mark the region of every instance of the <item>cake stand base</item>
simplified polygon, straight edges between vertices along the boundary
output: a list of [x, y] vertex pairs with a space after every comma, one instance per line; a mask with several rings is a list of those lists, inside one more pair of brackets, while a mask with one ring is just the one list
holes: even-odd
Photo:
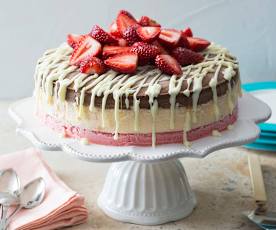
[[98, 205], [107, 215], [117, 220], [127, 222], [144, 225], [155, 225], [177, 220], [188, 216], [193, 210], [196, 204], [195, 196], [191, 189], [184, 169], [181, 163], [177, 158], [172, 160], [149, 163], [131, 161], [115, 163], [112, 163], [106, 178], [103, 190], [98, 199]]

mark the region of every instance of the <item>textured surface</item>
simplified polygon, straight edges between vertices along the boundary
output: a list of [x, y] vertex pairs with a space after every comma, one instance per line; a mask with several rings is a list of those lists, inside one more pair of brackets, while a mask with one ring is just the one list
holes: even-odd
[[[161, 229], [176, 230], [188, 229], [192, 230], [205, 229], [203, 230], [226, 229], [258, 230], [259, 229], [249, 222], [246, 218], [241, 215], [242, 211], [254, 208], [246, 155], [248, 151], [243, 148], [231, 148], [216, 152], [203, 159], [182, 159], [191, 185], [197, 196], [198, 205], [193, 214], [184, 220], [160, 226], [148, 227], [139, 226], [130, 224], [120, 223], [105, 216], [101, 210], [97, 207], [96, 202], [98, 196], [102, 188], [107, 170], [110, 164], [91, 163], [77, 160], [61, 152], [44, 152], [44, 156], [48, 163], [57, 173], [65, 183], [86, 197], [86, 204], [89, 209], [90, 214], [89, 223], [71, 229], [82, 230], [94, 229], [149, 230], [157, 230]], [[15, 135], [15, 122], [8, 116], [7, 109], [10, 103], [1, 101], [0, 104], [0, 154], [2, 154], [32, 146], [30, 142], [23, 137]], [[276, 155], [262, 153], [261, 161], [263, 165], [265, 180], [267, 186], [268, 196], [271, 208], [276, 210]]]

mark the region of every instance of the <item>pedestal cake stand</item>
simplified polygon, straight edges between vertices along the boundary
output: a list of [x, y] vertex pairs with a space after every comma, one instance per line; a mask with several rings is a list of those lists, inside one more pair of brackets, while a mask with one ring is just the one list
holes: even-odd
[[61, 136], [43, 125], [34, 117], [34, 105], [35, 103], [33, 98], [26, 98], [17, 102], [10, 107], [9, 112], [18, 124], [17, 132], [28, 138], [35, 146], [44, 150], [55, 151], [61, 150], [74, 156], [82, 160], [94, 162], [113, 162], [108, 172], [103, 189], [98, 199], [98, 204], [103, 211], [109, 216], [115, 219], [122, 221], [145, 225], [155, 225], [177, 220], [188, 216], [193, 210], [196, 204], [196, 198], [190, 186], [183, 167], [178, 158], [183, 157], [191, 157], [202, 158], [214, 151], [228, 147], [241, 145], [255, 140], [259, 135], [259, 129], [256, 123], [262, 122], [268, 119], [271, 114], [270, 108], [264, 103], [248, 94], [245, 94], [239, 101], [239, 118], [231, 130], [224, 131], [220, 137], [215, 137], [211, 136], [192, 142], [192, 146], [188, 148], [180, 144], [173, 144], [161, 145], [154, 148], [150, 147], [138, 147], [132, 146], [124, 147], [106, 146], [93, 144], [87, 145], [81, 144], [80, 140], [62, 138]]

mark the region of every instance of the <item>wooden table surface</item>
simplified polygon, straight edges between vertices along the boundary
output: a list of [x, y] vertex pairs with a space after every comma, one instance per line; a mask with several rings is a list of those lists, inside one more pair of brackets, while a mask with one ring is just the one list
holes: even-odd
[[[44, 152], [43, 154], [49, 165], [66, 184], [76, 191], [85, 196], [86, 200], [86, 204], [89, 210], [89, 222], [69, 229], [113, 229], [128, 230], [132, 229], [143, 230], [169, 229], [167, 230], [193, 230], [198, 229], [202, 230], [229, 229], [253, 230], [258, 229], [242, 215], [243, 210], [254, 210], [254, 205], [247, 161], [247, 154], [253, 152], [241, 147], [236, 147], [215, 152], [203, 159], [182, 159], [185, 168], [191, 185], [196, 194], [198, 203], [196, 208], [190, 216], [182, 220], [158, 226], [142, 226], [118, 222], [106, 216], [98, 207], [96, 203], [97, 198], [102, 188], [107, 170], [110, 164], [106, 163], [91, 163], [78, 160], [62, 152]], [[0, 155], [33, 146], [28, 140], [21, 136], [15, 134], [15, 123], [9, 116], [7, 110], [11, 101], [0, 101]], [[270, 153], [260, 152], [270, 209], [276, 211], [276, 154]]]

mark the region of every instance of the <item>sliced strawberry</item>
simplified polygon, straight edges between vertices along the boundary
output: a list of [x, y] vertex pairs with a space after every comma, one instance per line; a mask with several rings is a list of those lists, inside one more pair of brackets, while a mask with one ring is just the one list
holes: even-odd
[[152, 44], [158, 47], [160, 51], [160, 54], [169, 54], [165, 47], [163, 46], [156, 40], [156, 42], [155, 40]]
[[121, 36], [121, 35], [118, 29], [116, 21], [112, 22], [112, 23], [109, 28], [109, 30], [110, 34], [116, 38], [120, 38]]
[[100, 26], [96, 25], [94, 25], [91, 30], [90, 35], [95, 39], [101, 43], [106, 44], [111, 44], [115, 42], [115, 39], [101, 28]]
[[139, 24], [142, 26], [148, 26], [161, 27], [161, 25], [154, 20], [150, 18], [147, 16], [142, 16], [139, 21]]
[[177, 61], [176, 59], [169, 55], [165, 54], [160, 54], [162, 55], [157, 55], [155, 59], [155, 63], [158, 68], [163, 72], [167, 74], [171, 75], [175, 74], [178, 75], [182, 74], [182, 70], [180, 65]]
[[120, 38], [117, 40], [117, 44], [122, 47], [125, 47], [129, 44], [128, 43], [125, 39], [121, 38]]
[[123, 34], [123, 33], [128, 27], [138, 25], [138, 23], [134, 17], [128, 12], [124, 10], [121, 10], [118, 15], [116, 21], [117, 26], [119, 31], [122, 36]]
[[177, 45], [181, 37], [181, 32], [177, 30], [173, 29], [162, 29], [159, 35], [159, 38], [160, 42], [168, 46], [173, 47]]
[[161, 30], [160, 27], [146, 26], [145, 27], [141, 27], [137, 28], [137, 33], [142, 40], [146, 42], [151, 42], [155, 40], [158, 36], [159, 35]]
[[180, 65], [185, 66], [187, 65], [199, 63], [203, 61], [204, 59], [203, 55], [201, 55], [201, 54], [185, 48], [181, 47], [178, 47], [174, 49], [171, 54], [172, 54], [173, 57], [178, 61]]
[[105, 64], [112, 69], [121, 73], [132, 73], [136, 71], [138, 59], [138, 55], [133, 53], [121, 53], [123, 54], [118, 54], [114, 56], [110, 57], [104, 61]]
[[183, 34], [187, 37], [193, 37], [193, 33], [190, 27], [187, 27], [186, 29], [182, 31], [182, 35]]
[[131, 52], [137, 54], [139, 58], [139, 64], [141, 60], [142, 64], [145, 61], [150, 61], [150, 60], [155, 58], [157, 55], [161, 53], [161, 52], [157, 46], [143, 42], [136, 42], [131, 48]]
[[101, 51], [101, 44], [96, 40], [90, 36], [87, 36], [80, 45], [76, 48], [74, 50], [71, 57], [70, 62], [71, 65], [79, 65], [81, 61], [88, 59], [90, 57], [97, 56]]
[[107, 45], [103, 47], [103, 51], [102, 54], [104, 58], [108, 58], [106, 57], [112, 56], [117, 54], [130, 52], [131, 47], [127, 47], [113, 46], [109, 46]]
[[135, 25], [133, 26], [129, 26], [123, 33], [123, 37], [127, 42], [129, 46], [130, 46], [136, 42], [141, 41], [141, 39], [138, 35], [136, 30], [137, 28], [137, 26]]
[[92, 57], [88, 59], [81, 62], [80, 65], [80, 72], [88, 74], [93, 74], [95, 73], [100, 74], [104, 73], [106, 69], [103, 61], [100, 59], [96, 57]]
[[189, 43], [189, 48], [194, 51], [198, 52], [203, 50], [209, 46], [210, 44], [210, 42], [206, 40], [201, 38], [191, 37], [187, 37], [187, 39]]
[[178, 46], [182, 47], [189, 48], [189, 43], [187, 37], [182, 33], [181, 32], [181, 37], [177, 45]]
[[85, 38], [88, 35], [82, 35], [72, 34], [68, 34], [67, 37], [67, 41], [68, 45], [69, 45], [73, 48], [74, 48], [80, 44]]

